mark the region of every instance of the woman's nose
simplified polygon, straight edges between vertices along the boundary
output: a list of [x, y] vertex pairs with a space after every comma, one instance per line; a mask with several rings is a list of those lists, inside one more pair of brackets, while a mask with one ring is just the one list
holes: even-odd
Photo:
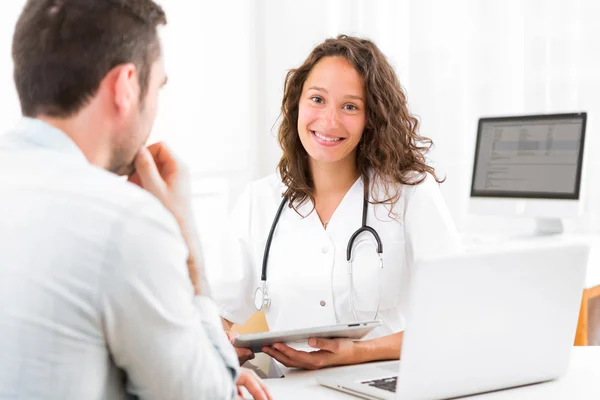
[[337, 129], [339, 126], [339, 121], [338, 110], [332, 107], [325, 110], [325, 114], [324, 118], [327, 125], [326, 127], [328, 130], [331, 129]]

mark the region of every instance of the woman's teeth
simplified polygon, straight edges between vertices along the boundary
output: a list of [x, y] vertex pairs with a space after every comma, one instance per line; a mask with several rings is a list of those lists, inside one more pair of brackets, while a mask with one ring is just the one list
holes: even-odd
[[338, 141], [342, 140], [342, 138], [338, 138], [328, 137], [322, 135], [317, 132], [313, 131], [313, 134], [320, 139], [325, 141], [332, 142]]

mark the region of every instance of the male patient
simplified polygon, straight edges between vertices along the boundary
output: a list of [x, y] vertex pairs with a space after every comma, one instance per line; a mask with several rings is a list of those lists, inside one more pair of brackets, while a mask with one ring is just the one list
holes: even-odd
[[[258, 399], [270, 399], [261, 381], [249, 371], [239, 369], [237, 356], [222, 329], [220, 320], [204, 283], [196, 231], [192, 223], [188, 179], [183, 167], [161, 143], [144, 148], [155, 118], [159, 88], [166, 83], [157, 28], [167, 22], [163, 10], [150, 0], [28, 0], [17, 23], [13, 41], [14, 78], [24, 117], [13, 131], [0, 136], [0, 398], [45, 399], [224, 399], [234, 397], [242, 384]], [[132, 183], [119, 179], [118, 175], [128, 175]]]

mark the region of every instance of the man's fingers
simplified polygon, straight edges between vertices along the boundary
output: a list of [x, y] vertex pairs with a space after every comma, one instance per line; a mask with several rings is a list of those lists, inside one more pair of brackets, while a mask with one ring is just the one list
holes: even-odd
[[267, 397], [268, 400], [272, 400], [272, 397], [270, 392], [267, 386], [262, 379], [259, 379], [258, 382], [259, 384], [262, 388]]
[[133, 175], [129, 176], [128, 181], [138, 186], [142, 187], [141, 181], [139, 176], [140, 175], [134, 172]]
[[159, 198], [162, 199], [166, 189], [166, 185], [159, 172], [157, 166], [151, 153], [147, 148], [141, 148], [135, 159], [135, 164], [136, 174], [139, 178], [142, 187]]
[[149, 151], [155, 159], [160, 160], [164, 160], [166, 161], [170, 159], [175, 159], [172, 153], [164, 142], [158, 142], [152, 144], [147, 147]]
[[267, 386], [262, 379], [258, 377], [256, 373], [252, 370], [248, 370], [254, 382], [255, 382], [259, 385], [266, 397], [264, 398], [267, 400], [272, 400], [272, 397], [269, 390]]
[[251, 370], [243, 369], [241, 373], [240, 377], [238, 381], [238, 385], [244, 386], [248, 391], [254, 398], [256, 400], [271, 400], [271, 397], [265, 389], [264, 385], [260, 382], [260, 378]]
[[166, 144], [162, 142], [158, 142], [151, 145], [147, 148], [149, 152], [152, 156], [162, 176], [166, 180], [178, 171], [178, 169], [183, 168], [182, 164], [166, 145]]

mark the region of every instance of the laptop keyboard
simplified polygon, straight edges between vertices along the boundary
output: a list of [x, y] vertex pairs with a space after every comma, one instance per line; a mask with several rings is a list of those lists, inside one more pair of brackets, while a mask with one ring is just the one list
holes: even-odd
[[377, 379], [363, 382], [360, 383], [373, 387], [392, 392], [396, 392], [397, 379], [397, 375], [393, 377], [385, 378], [381, 379]]

